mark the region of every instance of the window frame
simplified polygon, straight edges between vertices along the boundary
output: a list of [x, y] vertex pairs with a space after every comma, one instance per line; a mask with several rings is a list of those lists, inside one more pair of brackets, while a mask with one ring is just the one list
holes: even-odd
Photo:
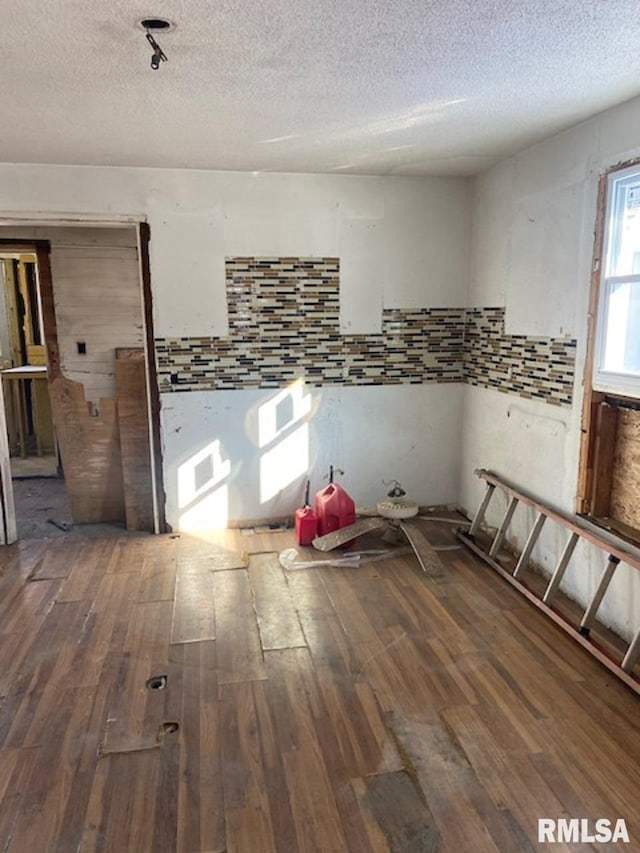
[[640, 274], [616, 275], [609, 275], [611, 249], [615, 240], [619, 239], [619, 233], [614, 226], [622, 208], [618, 198], [617, 185], [635, 176], [640, 184], [640, 161], [611, 171], [606, 176], [605, 190], [606, 194], [602, 239], [602, 252], [599, 272], [598, 293], [595, 322], [593, 369], [591, 380], [593, 390], [603, 392], [617, 394], [636, 399], [640, 397], [640, 375], [604, 369], [602, 365], [604, 354], [609, 305], [609, 294], [611, 285], [618, 283], [640, 283]]
[[609, 381], [606, 390], [595, 389], [596, 364], [595, 355], [602, 284], [607, 271], [604, 267], [608, 220], [609, 186], [618, 176], [640, 172], [640, 157], [612, 166], [600, 175], [598, 183], [589, 301], [587, 316], [587, 332], [584, 368], [579, 469], [576, 496], [576, 513], [592, 523], [603, 527], [620, 539], [640, 548], [640, 528], [630, 528], [610, 518], [612, 482], [618, 414], [620, 408], [640, 408], [638, 397], [632, 397], [610, 389]]

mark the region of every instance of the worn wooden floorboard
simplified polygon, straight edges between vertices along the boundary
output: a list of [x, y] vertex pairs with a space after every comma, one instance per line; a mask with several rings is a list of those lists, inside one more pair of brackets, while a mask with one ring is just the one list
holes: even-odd
[[257, 617], [262, 649], [267, 650], [305, 646], [305, 639], [296, 609], [291, 596], [284, 571], [280, 565], [276, 554], [258, 554], [249, 556], [249, 576], [254, 598], [254, 604]]
[[[0, 550], [0, 846], [1, 853], [98, 853], [307, 853], [436, 853], [524, 853], [547, 848], [536, 841], [539, 817], [625, 818], [634, 849], [640, 849], [640, 705], [638, 699], [467, 551], [438, 551], [443, 568], [431, 579], [407, 552], [355, 568], [281, 569], [276, 552], [294, 544], [292, 533], [229, 531], [197, 536], [140, 536], [21, 544]], [[451, 527], [426, 521], [420, 529], [433, 545], [456, 544]], [[605, 850], [603, 845], [559, 844], [549, 850]], [[382, 544], [370, 533], [366, 547]]]

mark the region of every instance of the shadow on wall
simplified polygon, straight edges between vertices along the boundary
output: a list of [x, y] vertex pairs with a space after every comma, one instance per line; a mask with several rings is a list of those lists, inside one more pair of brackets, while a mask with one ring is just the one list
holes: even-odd
[[[293, 497], [294, 503], [301, 502], [303, 483], [312, 465], [310, 423], [319, 405], [320, 394], [315, 400], [306, 390], [302, 380], [297, 380], [288, 387], [251, 406], [244, 419], [244, 441], [255, 449], [254, 458], [250, 463], [245, 454], [233, 452], [232, 441], [216, 437], [177, 467], [177, 496], [180, 531], [202, 531], [226, 528], [233, 512], [234, 520], [249, 520], [278, 514], [279, 497], [286, 497], [286, 509], [279, 514], [287, 514]], [[260, 508], [259, 513], [243, 511], [242, 507], [256, 508]], [[238, 517], [238, 500], [243, 514]], [[232, 489], [236, 504], [233, 508]]]

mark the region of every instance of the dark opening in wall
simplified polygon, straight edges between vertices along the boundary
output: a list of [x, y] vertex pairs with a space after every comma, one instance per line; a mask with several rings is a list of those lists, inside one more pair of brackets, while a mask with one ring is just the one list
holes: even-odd
[[596, 523], [635, 543], [640, 544], [640, 401], [596, 393], [592, 402], [587, 470], [588, 496], [583, 500], [582, 513]]

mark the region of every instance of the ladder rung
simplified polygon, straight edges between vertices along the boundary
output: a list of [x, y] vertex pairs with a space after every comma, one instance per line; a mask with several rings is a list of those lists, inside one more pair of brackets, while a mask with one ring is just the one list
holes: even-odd
[[505, 515], [493, 541], [489, 553], [489, 557], [495, 557], [502, 544], [505, 535], [509, 525], [518, 503], [518, 498], [512, 497], [507, 509]]
[[544, 513], [540, 512], [537, 517], [535, 522], [530, 532], [522, 552], [518, 560], [513, 573], [515, 577], [526, 567], [530, 558], [532, 551], [539, 536], [545, 521], [547, 517]]
[[480, 505], [474, 517], [468, 532], [468, 536], [473, 536], [477, 533], [484, 518], [485, 513], [496, 487], [492, 484], [487, 484], [487, 489]]
[[628, 649], [622, 662], [621, 667], [625, 672], [630, 673], [632, 672], [640, 656], [640, 630], [639, 628], [636, 634]]
[[578, 629], [580, 634], [584, 635], [588, 635], [592, 624], [615, 571], [620, 562], [618, 558], [610, 554], [604, 571], [600, 581], [592, 599], [585, 613]]
[[552, 600], [560, 585], [564, 575], [579, 539], [579, 535], [573, 531], [570, 535], [545, 592], [543, 597], [543, 601], [548, 604]]

